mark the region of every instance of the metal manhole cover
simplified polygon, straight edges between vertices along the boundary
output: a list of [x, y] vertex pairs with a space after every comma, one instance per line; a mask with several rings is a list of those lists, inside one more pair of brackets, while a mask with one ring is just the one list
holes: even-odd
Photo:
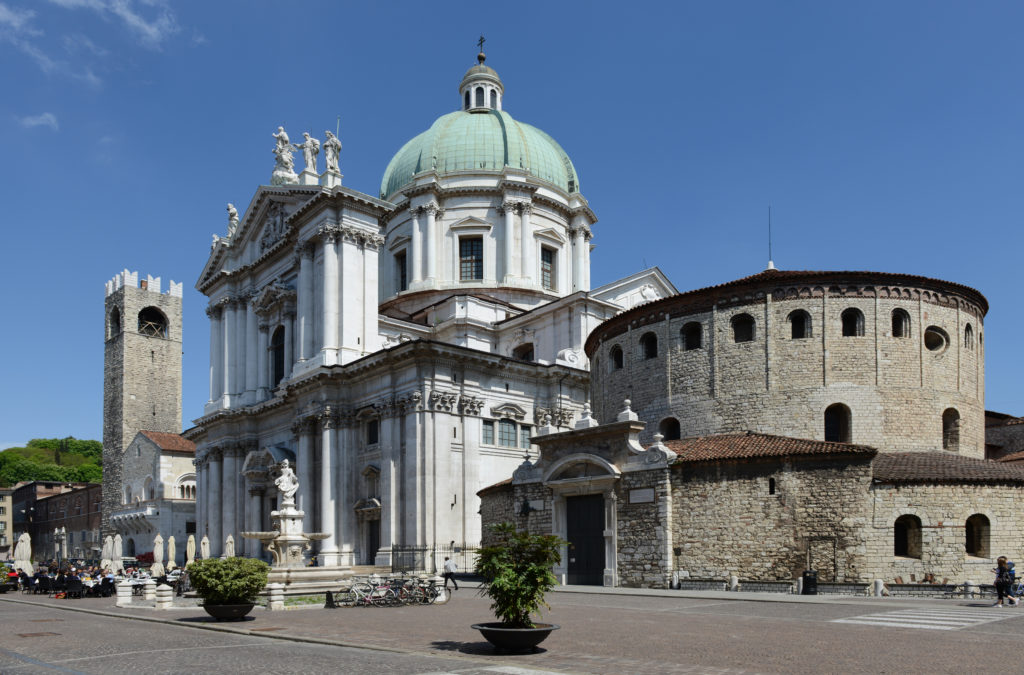
[[58, 636], [61, 634], [50, 632], [39, 632], [35, 633], [28, 633], [16, 634], [20, 637], [27, 638], [31, 637], [54, 636]]

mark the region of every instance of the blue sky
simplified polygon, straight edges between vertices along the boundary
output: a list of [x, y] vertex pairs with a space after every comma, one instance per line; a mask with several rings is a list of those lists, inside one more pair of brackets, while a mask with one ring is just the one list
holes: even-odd
[[1024, 73], [1020, 36], [1024, 3], [869, 2], [554, 3], [166, 2], [159, 0], [0, 0], [0, 171], [4, 388], [0, 392], [0, 447], [37, 437], [102, 438], [103, 283], [123, 268], [185, 282], [184, 424], [199, 416], [207, 398], [208, 332], [204, 298], [193, 288], [215, 232], [224, 233], [226, 202], [244, 207], [273, 168], [271, 133], [283, 123], [293, 138], [334, 128], [341, 115], [342, 168], [347, 186], [375, 195], [386, 163], [404, 142], [459, 105], [457, 85], [476, 55], [475, 40], [485, 33], [488, 62], [503, 77], [507, 112], [550, 133], [571, 155], [597, 217], [592, 277], [595, 286], [658, 264], [682, 291], [757, 273], [766, 265], [766, 218], [772, 205], [775, 265], [783, 269], [900, 271], [964, 283], [986, 294], [987, 409], [1024, 415], [1019, 388], [1024, 372], [1018, 348], [1024, 328], [1020, 297]]

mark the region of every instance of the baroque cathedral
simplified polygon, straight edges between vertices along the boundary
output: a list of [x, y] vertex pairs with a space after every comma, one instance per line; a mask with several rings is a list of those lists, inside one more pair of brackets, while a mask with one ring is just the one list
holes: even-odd
[[[229, 537], [240, 555], [263, 557], [257, 541], [242, 538], [242, 532], [268, 530], [277, 497], [273, 481], [284, 458], [296, 466], [304, 531], [326, 533], [314, 552], [320, 566], [391, 565], [393, 553], [410, 547], [475, 546], [481, 540], [480, 489], [504, 479], [538, 451], [531, 439], [540, 431], [570, 430], [583, 413], [590, 387], [585, 341], [595, 327], [630, 307], [674, 295], [677, 291], [656, 267], [595, 289], [590, 284], [590, 258], [596, 216], [584, 197], [574, 164], [554, 138], [506, 113], [504, 83], [481, 54], [458, 85], [457, 110], [443, 115], [401, 148], [388, 164], [377, 197], [343, 187], [338, 162], [341, 143], [329, 133], [323, 145], [327, 169], [317, 171], [320, 142], [306, 134], [304, 143], [293, 145], [282, 127], [275, 136], [277, 162], [268, 185], [259, 186], [241, 218], [230, 204], [227, 237], [216, 237], [196, 288], [210, 299], [210, 394], [202, 415], [183, 436], [195, 442], [197, 538], [208, 536], [213, 556], [222, 555]], [[306, 169], [296, 174], [291, 150], [302, 151]]]

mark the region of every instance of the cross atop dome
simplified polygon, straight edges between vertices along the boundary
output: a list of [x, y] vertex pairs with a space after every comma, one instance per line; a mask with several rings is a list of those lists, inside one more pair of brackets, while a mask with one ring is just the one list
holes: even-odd
[[463, 78], [459, 88], [463, 111], [476, 113], [502, 109], [502, 100], [504, 92], [503, 85], [496, 71], [485, 65], [486, 56], [482, 49], [486, 39], [481, 35], [477, 42], [480, 51], [477, 56], [478, 64], [470, 68]]

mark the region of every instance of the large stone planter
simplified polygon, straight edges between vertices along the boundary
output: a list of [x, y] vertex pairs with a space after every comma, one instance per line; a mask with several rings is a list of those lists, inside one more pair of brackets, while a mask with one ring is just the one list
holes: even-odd
[[505, 623], [496, 622], [473, 624], [472, 629], [479, 630], [485, 639], [500, 650], [515, 652], [529, 651], [533, 650], [555, 630], [559, 629], [560, 625], [552, 624], [538, 624], [533, 628], [522, 628], [508, 627]]
[[236, 621], [241, 620], [254, 608], [254, 603], [250, 603], [231, 605], [202, 604], [202, 606], [207, 613], [219, 621]]

